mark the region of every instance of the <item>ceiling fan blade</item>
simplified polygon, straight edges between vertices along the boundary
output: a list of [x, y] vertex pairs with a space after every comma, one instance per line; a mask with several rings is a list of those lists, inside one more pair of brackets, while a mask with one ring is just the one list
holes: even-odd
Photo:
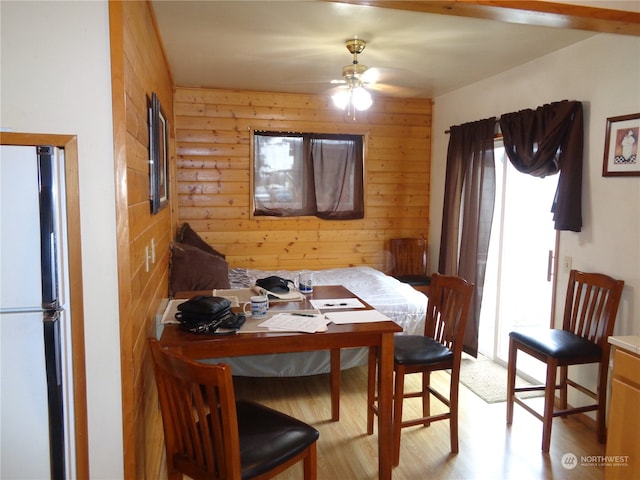
[[373, 68], [369, 68], [360, 76], [360, 80], [365, 84], [374, 84], [378, 82], [380, 78], [380, 73], [378, 69], [374, 67]]
[[417, 94], [422, 93], [422, 89], [401, 86], [382, 83], [371, 85], [366, 87], [373, 91], [383, 93], [381, 94], [400, 97], [409, 97]]

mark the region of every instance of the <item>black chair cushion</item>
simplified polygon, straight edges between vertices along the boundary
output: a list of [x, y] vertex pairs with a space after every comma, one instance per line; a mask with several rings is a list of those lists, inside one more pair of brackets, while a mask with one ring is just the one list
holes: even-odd
[[242, 473], [242, 478], [247, 479], [263, 473], [288, 460], [301, 452], [319, 438], [319, 432], [313, 427], [285, 414], [256, 403], [244, 401], [237, 401], [237, 411]]
[[515, 340], [539, 352], [552, 357], [564, 360], [575, 358], [592, 358], [597, 362], [601, 355], [601, 350], [598, 345], [568, 331], [557, 329], [535, 329], [530, 331], [514, 331], [508, 335]]
[[394, 361], [399, 364], [411, 365], [426, 364], [433, 364], [453, 360], [454, 355], [452, 351], [440, 343], [428, 337], [417, 335], [396, 335], [394, 339]]
[[431, 277], [422, 275], [401, 275], [394, 278], [404, 283], [414, 286], [429, 286], [431, 282]]

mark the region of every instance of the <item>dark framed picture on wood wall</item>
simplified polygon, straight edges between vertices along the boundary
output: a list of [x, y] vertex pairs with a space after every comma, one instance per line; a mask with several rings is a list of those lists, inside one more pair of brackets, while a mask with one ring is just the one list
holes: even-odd
[[638, 142], [640, 131], [640, 113], [607, 118], [605, 144], [603, 167], [603, 176], [640, 176], [640, 161], [638, 158]]
[[152, 93], [151, 99], [149, 103], [149, 131], [150, 173], [150, 194], [151, 210], [152, 214], [156, 214], [168, 204], [169, 196], [168, 128], [168, 121], [160, 102], [156, 93]]

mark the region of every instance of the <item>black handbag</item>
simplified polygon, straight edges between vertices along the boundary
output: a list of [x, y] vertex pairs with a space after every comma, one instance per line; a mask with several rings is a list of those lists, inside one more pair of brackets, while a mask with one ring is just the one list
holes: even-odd
[[269, 292], [282, 294], [290, 292], [289, 283], [294, 284], [291, 281], [277, 276], [270, 276], [265, 278], [256, 280], [255, 284], [260, 287], [261, 287]]
[[200, 295], [192, 298], [178, 305], [175, 317], [180, 323], [181, 328], [192, 333], [203, 334], [219, 334], [216, 330], [221, 329], [227, 330], [225, 333], [234, 333], [244, 324], [246, 317], [241, 314], [234, 314], [231, 310], [231, 303], [228, 299], [221, 297]]

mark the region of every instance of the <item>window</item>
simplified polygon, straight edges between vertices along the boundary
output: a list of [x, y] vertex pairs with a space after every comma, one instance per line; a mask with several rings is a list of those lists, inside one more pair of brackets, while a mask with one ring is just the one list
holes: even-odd
[[294, 216], [313, 215], [325, 219], [356, 219], [364, 217], [363, 159], [363, 135], [288, 133], [255, 131], [254, 136], [254, 181], [253, 185], [254, 205], [254, 216]]

